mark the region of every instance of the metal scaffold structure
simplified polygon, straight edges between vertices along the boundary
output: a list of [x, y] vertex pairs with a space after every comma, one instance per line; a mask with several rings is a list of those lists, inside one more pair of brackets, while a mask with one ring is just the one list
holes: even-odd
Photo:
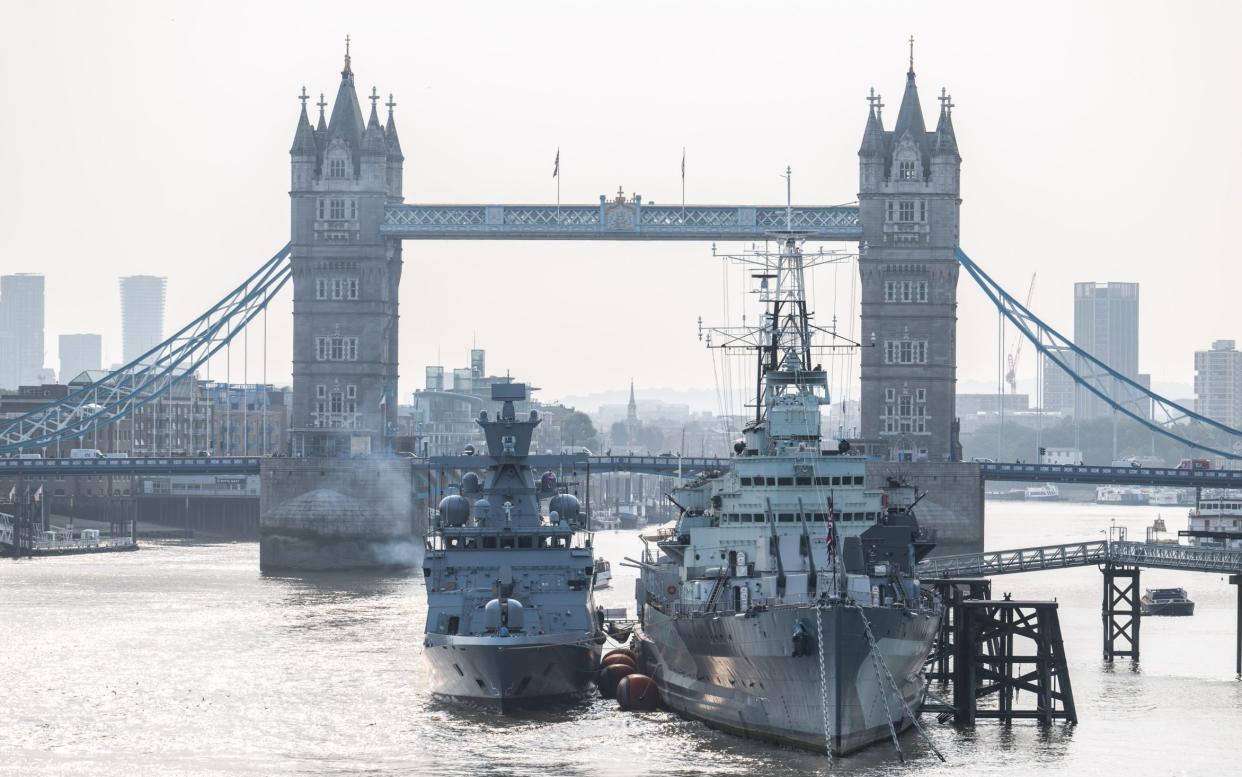
[[121, 420], [143, 406], [159, 399], [205, 364], [210, 358], [228, 345], [275, 297], [291, 277], [290, 255], [291, 245], [287, 244], [244, 281], [202, 314], [164, 341], [124, 366], [92, 383], [69, 393], [66, 397], [12, 419], [0, 421], [0, 454], [14, 453], [78, 439]]
[[[1046, 358], [1069, 375], [1077, 385], [1099, 398], [1115, 411], [1151, 430], [1183, 444], [1224, 458], [1242, 460], [1242, 432], [1198, 413], [1160, 395], [1111, 367], [1082, 348], [1043, 321], [1007, 292], [959, 248], [954, 250], [959, 263], [976, 282], [999, 311]], [[1176, 430], [1175, 425], [1186, 420], [1198, 422], [1227, 436], [1234, 447], [1225, 449], [1188, 438]], [[1138, 404], [1150, 401], [1150, 418], [1139, 411]]]

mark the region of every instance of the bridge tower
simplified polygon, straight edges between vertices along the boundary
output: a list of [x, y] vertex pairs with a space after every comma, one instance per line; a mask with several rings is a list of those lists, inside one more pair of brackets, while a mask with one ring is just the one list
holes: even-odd
[[306, 90], [302, 89], [302, 106], [291, 151], [291, 217], [294, 306], [292, 454], [298, 456], [335, 456], [388, 450], [396, 429], [398, 361], [398, 290], [402, 267], [401, 241], [382, 238], [380, 230], [386, 204], [401, 202], [403, 161], [390, 94], [386, 124], [379, 121], [379, 94], [372, 88], [369, 120], [364, 121], [356, 90], [347, 40], [341, 80], [329, 119], [324, 118], [327, 105], [320, 94], [318, 124], [313, 127], [308, 116]]
[[871, 90], [869, 113], [860, 150], [860, 214], [864, 235], [860, 260], [862, 337], [865, 348], [861, 349], [861, 434], [869, 451], [893, 460], [960, 461], [955, 408], [956, 356], [956, 290], [959, 266], [953, 252], [959, 241], [960, 158], [951, 119], [952, 103], [942, 88], [940, 114], [935, 132], [926, 131], [919, 99], [912, 56], [894, 129], [885, 131], [880, 97]]

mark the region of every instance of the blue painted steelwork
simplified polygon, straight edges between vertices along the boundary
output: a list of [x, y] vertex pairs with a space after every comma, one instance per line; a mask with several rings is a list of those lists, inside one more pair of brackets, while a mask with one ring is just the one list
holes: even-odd
[[1242, 551], [1213, 549], [1139, 542], [1098, 540], [1093, 541], [930, 558], [917, 565], [921, 579], [991, 576], [1106, 564], [1121, 564], [1188, 571], [1217, 573], [1242, 571]]
[[65, 458], [43, 459], [0, 459], [0, 477], [31, 477], [73, 475], [191, 475], [224, 474], [238, 475], [259, 474], [261, 457], [226, 457], [150, 457], [73, 459]]
[[1227, 488], [1242, 489], [1242, 470], [1191, 469], [1136, 467], [1091, 466], [997, 463], [979, 464], [983, 480], [1047, 483], [1078, 483], [1116, 485]]
[[12, 419], [0, 421], [0, 453], [17, 452], [80, 439], [131, 414], [134, 410], [163, 396], [224, 347], [261, 312], [291, 277], [289, 258], [291, 245], [286, 245], [241, 284], [204, 313], [166, 340], [123, 367], [57, 401]]
[[[613, 472], [629, 472], [647, 474], [677, 475], [679, 468], [684, 476], [689, 477], [705, 472], [723, 470], [729, 466], [730, 459], [707, 457], [686, 457], [682, 458], [654, 456], [591, 456], [550, 454], [529, 456], [529, 465], [538, 472], [586, 474], [588, 467], [591, 474], [601, 474]], [[427, 458], [412, 459], [416, 470], [442, 469], [448, 471], [462, 471], [479, 470], [487, 466], [489, 458], [484, 455], [471, 456], [438, 456]]]
[[[786, 207], [717, 206], [666, 206], [644, 205], [639, 198], [611, 202], [602, 197], [599, 206], [569, 205], [388, 205], [380, 233], [393, 239], [483, 239], [506, 240], [520, 239], [615, 240], [763, 240], [773, 232], [786, 229]], [[805, 232], [808, 240], [859, 241], [863, 236], [857, 205], [822, 207], [797, 207], [790, 210], [792, 229]]]
[[[1045, 356], [1062, 369], [1078, 384], [1102, 400], [1116, 411], [1152, 430], [1185, 445], [1228, 459], [1242, 459], [1242, 430], [1235, 429], [1193, 411], [1156, 393], [1114, 369], [1078, 346], [1040, 319], [1003, 289], [959, 248], [954, 250], [958, 260], [1002, 314]], [[1240, 450], [1224, 450], [1191, 440], [1170, 429], [1168, 425], [1185, 419], [1194, 420], [1233, 437]], [[1120, 402], [1114, 398], [1124, 393], [1152, 402], [1153, 417], [1158, 410], [1164, 413], [1166, 421], [1159, 423], [1145, 417], [1129, 406], [1132, 402]], [[1076, 365], [1082, 365], [1092, 371], [1087, 374]]]

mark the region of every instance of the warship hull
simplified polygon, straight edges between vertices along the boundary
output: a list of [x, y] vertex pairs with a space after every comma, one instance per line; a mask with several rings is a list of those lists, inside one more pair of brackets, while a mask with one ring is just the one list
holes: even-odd
[[[658, 686], [663, 704], [680, 714], [737, 734], [824, 752], [826, 724], [833, 754], [844, 755], [890, 737], [890, 723], [899, 732], [913, 723], [906, 710], [919, 714], [925, 682], [921, 673], [939, 624], [939, 614], [912, 614], [900, 608], [843, 606], [836, 604], [817, 611], [812, 605], [785, 605], [751, 613], [673, 617], [648, 606], [638, 637], [642, 655]], [[815, 618], [821, 619], [829, 716], [825, 722]], [[861, 615], [865, 614], [892, 681], [875, 665]], [[798, 628], [809, 637], [800, 651], [793, 637]]]
[[495, 708], [504, 711], [560, 701], [584, 694], [591, 689], [601, 656], [601, 642], [586, 635], [575, 641], [572, 635], [553, 635], [534, 637], [474, 637], [428, 634], [425, 642], [424, 657], [429, 669], [430, 690], [434, 695]]

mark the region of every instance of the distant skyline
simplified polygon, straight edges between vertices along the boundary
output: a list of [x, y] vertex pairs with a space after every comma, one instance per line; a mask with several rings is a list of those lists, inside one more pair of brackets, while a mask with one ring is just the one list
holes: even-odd
[[[553, 202], [590, 203], [620, 187], [660, 203], [679, 202], [684, 146], [687, 203], [780, 204], [785, 164], [794, 167], [794, 203], [831, 204], [855, 200], [867, 90], [874, 85], [892, 112], [900, 96], [911, 33], [924, 113], [934, 116], [941, 85], [951, 93], [962, 162], [962, 247], [1016, 296], [1023, 297], [1032, 271], [1039, 273], [1032, 309], [1070, 335], [1074, 282], [1138, 282], [1143, 290], [1139, 364], [1156, 386], [1193, 383], [1193, 354], [1219, 339], [1242, 339], [1235, 299], [1242, 282], [1232, 226], [1241, 205], [1242, 149], [1222, 139], [1242, 110], [1232, 98], [1242, 56], [1231, 39], [1242, 12], [1228, 3], [1130, 5], [961, 3], [953, 14], [918, 2], [845, 7], [815, 3], [630, 3], [622, 14], [551, 3], [441, 7], [319, 3], [246, 5], [244, 26], [230, 3], [7, 4], [0, 17], [17, 35], [0, 52], [11, 85], [0, 162], [12, 183], [0, 195], [0, 274], [36, 272], [46, 275], [46, 363], [53, 367], [56, 335], [100, 331], [108, 364], [121, 352], [117, 276], [145, 274], [169, 277], [165, 332], [173, 331], [221, 297], [289, 238], [289, 150], [298, 113], [297, 91], [333, 94], [348, 32], [360, 92], [393, 93], [406, 155], [406, 202]], [[748, 367], [715, 363], [697, 339], [696, 321], [714, 322], [751, 306], [739, 269], [724, 270], [705, 244], [409, 242], [401, 292], [401, 398], [422, 385], [424, 364], [460, 365], [475, 340], [509, 368], [543, 386], [544, 399], [586, 395], [636, 383], [720, 392], [736, 405], [746, 393]], [[964, 274], [959, 282], [959, 386], [995, 383], [997, 314]], [[808, 283], [822, 324], [836, 314], [844, 332], [861, 340], [851, 299], [857, 268], [818, 269]], [[268, 311], [267, 379], [288, 382], [291, 302], [288, 294]], [[857, 365], [834, 365], [836, 398], [857, 398]], [[249, 333], [250, 380], [260, 374], [261, 332]], [[1036, 359], [1026, 350], [1018, 381], [1033, 381]], [[561, 177], [550, 178], [558, 147]], [[242, 378], [235, 347], [232, 379]]]

